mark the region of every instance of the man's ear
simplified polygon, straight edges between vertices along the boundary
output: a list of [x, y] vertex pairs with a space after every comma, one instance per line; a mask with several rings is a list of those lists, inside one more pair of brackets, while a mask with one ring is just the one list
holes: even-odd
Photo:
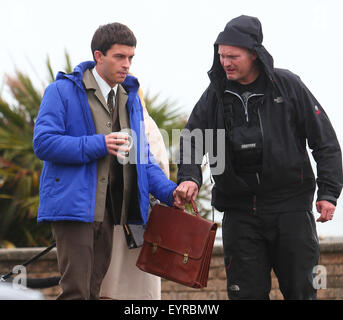
[[100, 64], [102, 63], [103, 55], [101, 51], [97, 50], [95, 50], [94, 53], [94, 57], [96, 61], [97, 65], [98, 63]]
[[251, 51], [250, 53], [253, 60], [255, 61], [257, 58], [258, 57], [256, 51]]

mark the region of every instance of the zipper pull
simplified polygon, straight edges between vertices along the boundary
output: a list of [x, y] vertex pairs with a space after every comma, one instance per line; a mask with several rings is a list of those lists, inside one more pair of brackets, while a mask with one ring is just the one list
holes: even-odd
[[260, 177], [258, 172], [256, 172], [257, 183], [260, 184]]

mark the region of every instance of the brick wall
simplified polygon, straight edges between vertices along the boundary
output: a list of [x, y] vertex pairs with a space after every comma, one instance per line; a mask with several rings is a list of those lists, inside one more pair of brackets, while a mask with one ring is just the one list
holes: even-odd
[[[173, 300], [223, 300], [227, 299], [226, 288], [226, 278], [223, 259], [223, 252], [221, 246], [214, 247], [211, 263], [208, 286], [202, 290], [189, 288], [170, 281], [162, 280], [162, 299]], [[320, 272], [324, 270], [327, 274], [326, 281], [326, 289], [318, 289], [318, 299], [336, 299], [343, 300], [343, 242], [336, 239], [332, 239], [329, 241], [321, 241], [320, 245], [321, 249], [321, 254], [319, 264], [323, 266]], [[19, 248], [17, 249], [0, 249], [0, 274], [2, 275], [12, 270], [13, 266], [21, 264], [43, 250], [43, 248]], [[56, 249], [53, 250], [27, 267], [27, 273], [30, 278], [50, 277], [59, 275], [57, 268], [56, 255]], [[269, 297], [274, 300], [283, 298], [278, 288], [278, 282], [272, 272], [272, 289]], [[58, 295], [60, 288], [56, 285], [55, 287], [39, 290], [45, 295], [46, 299], [53, 299]], [[325, 286], [325, 283], [320, 284]]]

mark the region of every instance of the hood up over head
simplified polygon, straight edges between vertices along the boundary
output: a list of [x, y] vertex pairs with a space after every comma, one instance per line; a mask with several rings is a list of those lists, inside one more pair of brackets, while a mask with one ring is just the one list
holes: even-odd
[[220, 32], [214, 44], [214, 58], [212, 67], [208, 74], [212, 80], [214, 76], [218, 80], [225, 78], [225, 72], [221, 66], [218, 51], [218, 47], [220, 44], [247, 48], [247, 49], [255, 51], [266, 72], [268, 77], [272, 79], [273, 69], [274, 69], [272, 57], [262, 44], [263, 39], [262, 26], [258, 18], [249, 16], [242, 15], [229, 21], [222, 32]]

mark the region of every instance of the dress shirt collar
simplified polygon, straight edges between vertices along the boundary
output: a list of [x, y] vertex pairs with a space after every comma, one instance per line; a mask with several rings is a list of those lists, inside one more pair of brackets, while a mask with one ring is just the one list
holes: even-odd
[[115, 94], [114, 97], [116, 96], [117, 92], [118, 85], [115, 85], [115, 87], [111, 88], [108, 84], [98, 73], [96, 69], [96, 67], [95, 66], [92, 70], [92, 72], [97, 83], [101, 91], [101, 92], [105, 99], [105, 101], [107, 101], [108, 95], [111, 89], [113, 89]]

